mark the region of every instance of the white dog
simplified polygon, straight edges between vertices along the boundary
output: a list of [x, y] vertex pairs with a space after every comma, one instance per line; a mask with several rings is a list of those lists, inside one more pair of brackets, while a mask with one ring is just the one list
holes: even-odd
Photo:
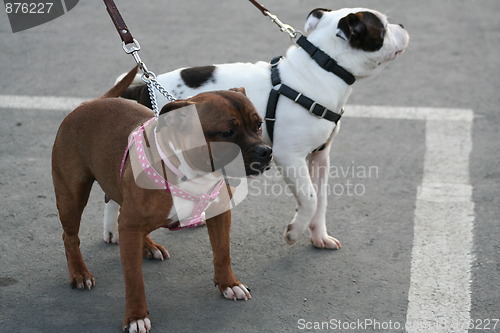
[[[409, 36], [401, 24], [389, 24], [385, 15], [373, 10], [362, 8], [346, 8], [339, 10], [315, 9], [308, 15], [305, 25], [305, 36], [298, 39], [296, 45], [291, 46], [281, 60], [274, 60], [273, 66], [267, 62], [226, 64], [180, 69], [158, 76], [159, 83], [178, 98], [185, 98], [205, 91], [245, 87], [248, 96], [266, 122], [263, 131], [264, 139], [273, 146], [274, 158], [277, 165], [283, 172], [285, 181], [296, 197], [297, 203], [296, 213], [285, 232], [285, 240], [292, 245], [309, 226], [312, 244], [317, 248], [339, 249], [342, 243], [327, 233], [325, 218], [327, 205], [326, 186], [328, 182], [330, 149], [333, 138], [339, 129], [338, 122], [352, 89], [351, 85], [356, 80], [376, 75], [392, 60], [402, 53], [409, 44]], [[118, 242], [116, 220], [118, 205], [109, 202], [105, 210], [104, 237], [107, 242]], [[132, 98], [150, 107], [149, 96], [145, 84], [129, 88], [123, 97]], [[159, 108], [168, 102], [165, 98], [157, 94]]]

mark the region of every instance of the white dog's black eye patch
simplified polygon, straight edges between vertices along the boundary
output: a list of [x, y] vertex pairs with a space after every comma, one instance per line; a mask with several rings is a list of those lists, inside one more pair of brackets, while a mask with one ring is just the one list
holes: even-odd
[[180, 74], [182, 79], [187, 86], [191, 88], [198, 88], [208, 82], [214, 83], [216, 82], [213, 74], [216, 68], [215, 66], [203, 66], [201, 67], [197, 67], [187, 68], [181, 71]]
[[367, 11], [352, 14], [352, 13], [342, 18], [339, 22], [337, 28], [341, 30], [353, 48], [361, 49], [368, 52], [376, 51], [382, 48], [385, 34], [385, 27], [379, 17], [372, 13]]

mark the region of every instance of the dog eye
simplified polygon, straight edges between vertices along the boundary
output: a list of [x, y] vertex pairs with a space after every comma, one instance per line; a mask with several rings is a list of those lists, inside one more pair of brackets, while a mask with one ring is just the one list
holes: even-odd
[[262, 127], [263, 122], [258, 122], [257, 125], [257, 131], [260, 131]]
[[229, 138], [234, 136], [235, 134], [236, 133], [232, 130], [227, 130], [229, 131], [221, 132], [219, 135], [223, 138]]

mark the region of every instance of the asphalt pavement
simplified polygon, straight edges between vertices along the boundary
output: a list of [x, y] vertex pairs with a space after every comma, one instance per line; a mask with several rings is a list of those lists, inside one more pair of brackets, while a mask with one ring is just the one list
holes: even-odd
[[[144, 261], [144, 274], [153, 332], [425, 332], [404, 328], [406, 321], [425, 318], [425, 309], [443, 308], [432, 314], [438, 324], [426, 332], [500, 332], [500, 242], [500, 110], [500, 2], [495, 0], [391, 1], [273, 0], [264, 4], [284, 21], [302, 30], [306, 15], [314, 8], [370, 7], [387, 14], [393, 22], [402, 23], [411, 35], [410, 48], [378, 77], [356, 83], [344, 119], [331, 156], [333, 173], [327, 216], [328, 230], [344, 244], [340, 251], [314, 250], [306, 236], [291, 247], [281, 237], [294, 211], [295, 200], [283, 191], [284, 183], [274, 168], [267, 174], [250, 182], [249, 198], [233, 210], [232, 257], [235, 273], [252, 291], [252, 300], [232, 302], [220, 296], [212, 281], [213, 271], [210, 246], [205, 228], [179, 231], [156, 230], [152, 237], [167, 248], [173, 258], [165, 262]], [[102, 237], [103, 192], [95, 185], [80, 230], [83, 255], [98, 284], [90, 293], [69, 288], [66, 262], [50, 174], [51, 147], [60, 122], [69, 112], [73, 99], [97, 98], [113, 84], [116, 77], [134, 66], [133, 59], [122, 51], [119, 38], [101, 1], [81, 1], [73, 10], [52, 21], [22, 32], [12, 33], [6, 14], [0, 13], [0, 321], [0, 332], [119, 332], [124, 308], [124, 286], [118, 246], [105, 244]], [[121, 13], [142, 48], [141, 57], [156, 74], [182, 67], [230, 62], [267, 60], [284, 53], [291, 41], [246, 1], [151, 0], [147, 1], [116, 1]], [[444, 189], [437, 200], [430, 200], [425, 181], [434, 169], [457, 167], [456, 158], [466, 170], [463, 183]], [[419, 252], [427, 243], [422, 237], [442, 232], [440, 222], [466, 206], [468, 210], [455, 225], [451, 220], [434, 252]], [[419, 264], [428, 262], [463, 267], [464, 276], [456, 276], [448, 271], [418, 273]], [[441, 283], [425, 296], [418, 292], [427, 279]], [[454, 229], [471, 236], [459, 244], [452, 242]], [[439, 295], [449, 289], [459, 302]], [[430, 158], [442, 146], [442, 160]], [[446, 206], [425, 206], [429, 202], [450, 203]], [[423, 219], [430, 223], [421, 230]]]

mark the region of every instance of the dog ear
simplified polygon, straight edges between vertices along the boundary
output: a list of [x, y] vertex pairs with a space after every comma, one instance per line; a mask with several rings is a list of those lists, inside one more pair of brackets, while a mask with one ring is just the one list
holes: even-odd
[[352, 13], [340, 19], [337, 27], [337, 31], [336, 35], [341, 38], [347, 41], [352, 41], [357, 39], [360, 40], [367, 30], [364, 22], [355, 14]]
[[325, 12], [330, 12], [331, 10], [330, 9], [320, 8], [316, 8], [309, 13], [307, 17], [304, 29], [307, 34], [314, 30], [323, 16]]
[[194, 104], [193, 102], [184, 100], [177, 100], [168, 103], [163, 107], [159, 114], [161, 115], [168, 112], [184, 107]]
[[232, 91], [241, 93], [246, 96], [246, 91], [244, 87], [239, 87], [237, 88], [232, 88], [228, 90]]

